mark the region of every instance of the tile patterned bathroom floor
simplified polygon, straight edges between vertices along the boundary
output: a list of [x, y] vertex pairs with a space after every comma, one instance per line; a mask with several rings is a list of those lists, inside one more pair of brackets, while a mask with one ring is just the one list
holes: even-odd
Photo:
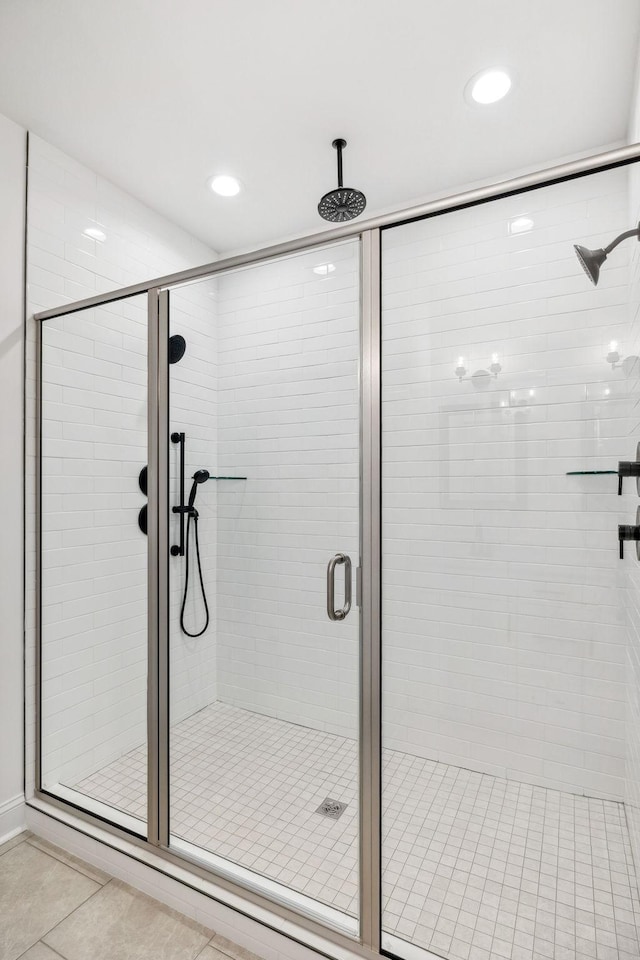
[[[623, 805], [519, 783], [388, 750], [384, 754], [383, 882], [384, 931], [455, 960], [638, 960], [640, 905]], [[357, 910], [357, 758], [355, 742], [216, 702], [172, 729], [172, 833], [353, 916]], [[79, 791], [141, 818], [145, 809], [145, 761], [140, 748], [73, 787]], [[337, 821], [315, 812], [326, 797], [348, 804]]]
[[258, 956], [185, 916], [28, 832], [0, 845], [0, 960], [261, 960]]

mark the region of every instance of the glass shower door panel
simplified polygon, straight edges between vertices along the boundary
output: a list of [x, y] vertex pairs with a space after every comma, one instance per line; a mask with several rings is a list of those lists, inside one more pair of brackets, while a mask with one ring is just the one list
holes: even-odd
[[635, 523], [637, 492], [634, 481], [617, 497], [617, 461], [635, 459], [637, 439], [629, 402], [638, 391], [637, 335], [629, 325], [629, 259], [637, 256], [637, 242], [620, 246], [603, 267], [597, 288], [590, 283], [574, 253], [573, 244], [601, 247], [638, 220], [629, 208], [628, 171], [616, 169], [389, 230], [383, 234], [382, 443], [383, 475], [383, 945], [395, 955], [415, 957], [417, 946], [454, 960], [519, 956], [595, 956], [607, 938], [599, 914], [599, 897], [613, 904], [617, 891], [601, 878], [620, 875], [620, 903], [637, 899], [624, 810], [625, 643], [621, 569], [636, 562], [634, 548], [618, 560], [617, 525]]
[[[359, 242], [351, 242], [253, 267], [171, 291], [170, 341], [183, 356], [170, 366], [171, 506], [187, 508], [172, 514], [170, 653], [171, 693], [170, 786], [171, 844], [228, 876], [354, 932], [357, 928], [358, 814], [359, 610], [355, 603], [355, 579], [359, 558]], [[327, 606], [327, 567], [338, 553], [350, 559], [354, 601], [346, 618], [329, 620]], [[347, 561], [335, 561], [335, 610], [344, 608]]]
[[146, 835], [147, 807], [147, 540], [138, 523], [147, 499], [139, 486], [139, 476], [147, 461], [147, 299], [144, 295], [45, 321], [42, 325], [41, 605], [41, 789], [139, 834]]

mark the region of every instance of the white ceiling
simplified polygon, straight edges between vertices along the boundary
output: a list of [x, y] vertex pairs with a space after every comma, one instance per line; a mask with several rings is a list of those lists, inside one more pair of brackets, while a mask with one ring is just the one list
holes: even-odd
[[[324, 224], [315, 210], [320, 195], [335, 186], [335, 153], [329, 144], [337, 135], [346, 137], [345, 182], [367, 193], [367, 215], [476, 181], [626, 139], [640, 19], [639, 0], [0, 0], [0, 110], [174, 220], [221, 252], [263, 244], [282, 237], [319, 230]], [[489, 66], [505, 66], [515, 81], [507, 99], [490, 107], [470, 106], [462, 95], [470, 76]], [[218, 199], [205, 184], [217, 172], [236, 174], [246, 187], [237, 199]]]

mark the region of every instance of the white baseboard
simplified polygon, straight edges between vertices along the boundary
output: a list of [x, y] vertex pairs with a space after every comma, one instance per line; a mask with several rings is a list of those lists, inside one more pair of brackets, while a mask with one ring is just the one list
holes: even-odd
[[26, 828], [26, 815], [25, 798], [22, 793], [0, 804], [0, 844], [4, 843], [20, 833]]

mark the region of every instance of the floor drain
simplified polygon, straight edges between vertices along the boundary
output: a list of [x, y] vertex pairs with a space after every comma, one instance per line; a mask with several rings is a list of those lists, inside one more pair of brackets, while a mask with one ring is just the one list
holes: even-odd
[[322, 815], [336, 820], [338, 820], [348, 805], [346, 804], [328, 797], [320, 805], [315, 812]]

